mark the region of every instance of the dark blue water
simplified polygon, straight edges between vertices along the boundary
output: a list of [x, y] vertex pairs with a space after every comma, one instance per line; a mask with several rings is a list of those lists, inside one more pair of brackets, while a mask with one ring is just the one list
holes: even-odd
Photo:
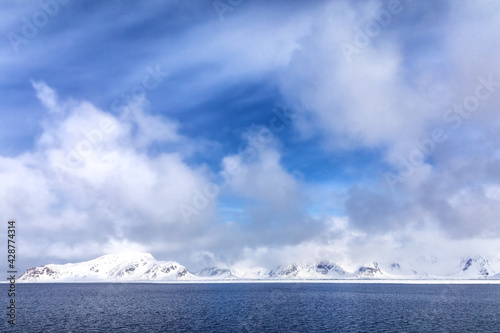
[[[23, 332], [500, 332], [500, 285], [397, 285], [375, 284], [299, 284], [291, 283], [263, 284], [17, 284], [17, 323], [14, 331]], [[10, 332], [5, 309], [1, 331]], [[7, 306], [7, 285], [1, 285], [4, 303]]]

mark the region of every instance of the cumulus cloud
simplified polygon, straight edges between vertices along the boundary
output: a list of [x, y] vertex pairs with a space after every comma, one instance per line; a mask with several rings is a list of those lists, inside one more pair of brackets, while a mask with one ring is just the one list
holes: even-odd
[[[118, 244], [125, 242], [141, 244], [141, 248], [152, 250], [157, 246], [162, 250], [161, 243], [174, 242], [179, 233], [185, 232], [179, 206], [192, 199], [192, 189], [206, 181], [203, 169], [186, 165], [182, 151], [150, 155], [145, 148], [155, 142], [169, 143], [181, 139], [174, 126], [167, 119], [155, 118], [154, 126], [150, 126], [153, 118], [139, 109], [133, 110], [130, 116], [117, 117], [96, 108], [84, 100], [66, 103], [64, 115], [55, 117], [50, 112], [44, 122], [43, 131], [36, 143], [34, 150], [13, 158], [2, 157], [2, 198], [2, 210], [19, 220], [20, 228], [27, 231], [20, 235], [30, 255], [45, 253], [46, 255], [68, 253], [73, 257], [87, 257], [90, 253], [100, 254], [103, 250], [110, 251]], [[36, 82], [34, 86], [41, 101], [51, 112], [63, 109], [54, 91], [42, 82]], [[206, 210], [204, 219], [194, 218], [192, 222], [202, 231], [203, 224], [210, 220], [211, 207]], [[37, 241], [37, 235], [44, 235]]]
[[251, 217], [250, 229], [253, 236], [252, 244], [285, 244], [291, 242], [295, 243], [302, 239], [306, 239], [321, 230], [321, 223], [316, 223], [305, 213], [308, 200], [304, 193], [304, 185], [287, 171], [281, 163], [281, 155], [276, 147], [276, 141], [269, 129], [267, 131], [258, 129], [245, 134], [244, 139], [246, 143], [240, 153], [225, 157], [223, 161], [224, 171], [231, 174], [231, 169], [237, 167], [236, 171], [231, 179], [227, 188], [227, 193], [244, 199], [245, 205]]

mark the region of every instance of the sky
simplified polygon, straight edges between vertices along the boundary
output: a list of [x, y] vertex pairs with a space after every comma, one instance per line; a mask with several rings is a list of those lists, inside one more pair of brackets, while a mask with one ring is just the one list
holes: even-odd
[[72, 1], [67, 0], [7, 1], [1, 3], [0, 94], [0, 215], [6, 226], [9, 219], [17, 220], [17, 265], [22, 269], [43, 264], [77, 262], [128, 250], [151, 252], [158, 260], [176, 260], [192, 271], [208, 266], [259, 267], [323, 260], [364, 263], [379, 261], [450, 261], [473, 254], [500, 258], [500, 115], [500, 1], [341, 1], [242, 0], [190, 1]]

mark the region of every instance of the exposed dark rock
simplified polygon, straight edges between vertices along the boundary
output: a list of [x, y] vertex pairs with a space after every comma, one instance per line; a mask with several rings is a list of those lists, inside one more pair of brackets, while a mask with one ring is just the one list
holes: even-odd
[[345, 275], [346, 271], [339, 266], [335, 264], [326, 262], [319, 262], [316, 267], [316, 271], [320, 273], [325, 275], [329, 273], [330, 272], [334, 272], [340, 275]]
[[390, 263], [390, 268], [393, 270], [401, 270], [401, 266], [397, 263], [392, 263], [391, 265]]

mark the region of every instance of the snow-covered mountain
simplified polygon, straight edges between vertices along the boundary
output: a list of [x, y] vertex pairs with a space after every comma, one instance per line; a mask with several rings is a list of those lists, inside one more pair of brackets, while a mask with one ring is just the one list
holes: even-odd
[[384, 276], [384, 274], [380, 268], [379, 268], [377, 263], [373, 263], [372, 265], [362, 266], [357, 270], [356, 275], [359, 278], [376, 277], [380, 277]]
[[126, 253], [105, 255], [93, 260], [79, 263], [73, 263], [61, 265], [51, 264], [28, 269], [19, 279], [20, 282], [64, 282], [81, 281], [85, 282], [116, 281], [158, 281], [181, 280], [189, 280], [197, 278], [188, 271], [185, 267], [174, 261], [157, 261], [150, 253], [130, 252]]
[[320, 261], [319, 263], [303, 265], [292, 264], [284, 266], [280, 266], [268, 273], [268, 278], [287, 279], [338, 279], [343, 277], [347, 277], [348, 273], [343, 268], [336, 264], [326, 261]]
[[[276, 267], [270, 271], [263, 268], [238, 269], [213, 267], [206, 268], [194, 274], [189, 272], [187, 268], [174, 261], [157, 261], [150, 253], [128, 252], [126, 253], [105, 255], [96, 259], [85, 262], [61, 265], [50, 264], [29, 269], [17, 280], [21, 282], [115, 282], [148, 281], [152, 282], [171, 281], [215, 281], [238, 280], [355, 280], [360, 279], [367, 280], [412, 280], [477, 279], [500, 280], [500, 259], [487, 259], [480, 256], [466, 257], [450, 269], [446, 268], [446, 273], [442, 273], [444, 269], [438, 260], [426, 262], [427, 266], [417, 262], [418, 270], [410, 263], [395, 262], [381, 263], [367, 263], [360, 265], [322, 261], [304, 264], [293, 263]], [[421, 267], [427, 267], [430, 271], [426, 271]]]
[[200, 271], [196, 274], [197, 276], [202, 277], [216, 279], [235, 279], [237, 278], [230, 269], [225, 268], [209, 267]]
[[500, 274], [500, 260], [486, 259], [480, 256], [475, 256], [471, 257], [467, 257], [462, 259], [460, 263], [460, 271], [455, 275], [465, 278], [477, 279], [478, 278], [488, 278]]

